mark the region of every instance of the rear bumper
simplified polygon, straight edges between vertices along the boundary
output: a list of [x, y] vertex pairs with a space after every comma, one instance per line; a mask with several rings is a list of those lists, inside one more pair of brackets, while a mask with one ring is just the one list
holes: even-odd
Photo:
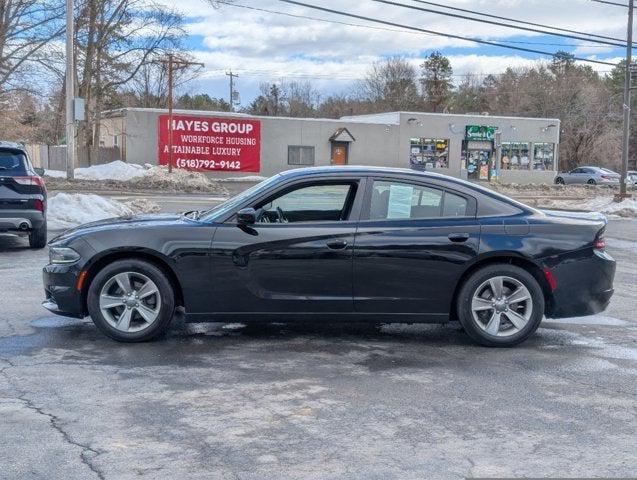
[[616, 261], [607, 253], [590, 249], [586, 249], [579, 252], [574, 252], [567, 258], [563, 258], [557, 263], [553, 265], [548, 265], [555, 279], [557, 286], [547, 306], [546, 313], [547, 318], [559, 318], [590, 315], [602, 312], [606, 309], [614, 292], [613, 283], [616, 267]]
[[26, 231], [39, 228], [45, 223], [45, 217], [43, 213], [37, 210], [5, 209], [0, 209], [0, 231]]
[[76, 266], [48, 265], [44, 266], [43, 273], [43, 279], [45, 294], [45, 301], [41, 303], [43, 307], [55, 314], [77, 318], [82, 318], [86, 316], [83, 303], [82, 294], [76, 288], [76, 284], [79, 272]]

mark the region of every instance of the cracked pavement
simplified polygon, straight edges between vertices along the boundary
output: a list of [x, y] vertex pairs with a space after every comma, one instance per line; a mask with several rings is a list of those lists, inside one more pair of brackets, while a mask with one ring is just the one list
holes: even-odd
[[486, 349], [472, 344], [456, 325], [413, 325], [279, 324], [259, 325], [185, 324], [177, 318], [167, 338], [151, 344], [117, 344], [101, 335], [89, 321], [55, 317], [41, 308], [42, 291], [40, 269], [46, 261], [46, 251], [29, 251], [24, 240], [0, 235], [0, 291], [2, 295], [0, 335], [0, 479], [177, 478], [200, 479], [330, 479], [510, 477], [630, 477], [637, 472], [636, 399], [637, 353], [636, 284], [637, 220], [611, 220], [607, 235], [608, 250], [618, 261], [615, 296], [608, 310], [599, 316], [545, 322], [533, 338], [514, 349]]

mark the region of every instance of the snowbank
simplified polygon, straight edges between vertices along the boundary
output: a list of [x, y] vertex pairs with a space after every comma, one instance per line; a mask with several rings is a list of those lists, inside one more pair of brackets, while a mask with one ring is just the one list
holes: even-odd
[[589, 200], [577, 207], [582, 210], [593, 211], [599, 212], [608, 215], [612, 215], [622, 217], [637, 217], [637, 199], [633, 198], [627, 199], [621, 202], [615, 202], [613, 198], [605, 197], [598, 197]]
[[556, 209], [561, 209], [577, 211], [588, 211], [597, 212], [609, 216], [637, 218], [637, 199], [633, 198], [625, 200], [619, 203], [614, 201], [613, 197], [603, 196], [580, 200], [540, 199], [533, 202], [528, 202], [539, 208]]
[[53, 230], [60, 230], [74, 227], [81, 224], [104, 219], [141, 213], [157, 212], [160, 208], [157, 204], [143, 199], [135, 200], [128, 203], [123, 203], [93, 194], [75, 194], [59, 193], [48, 199], [48, 227]]
[[[119, 160], [110, 163], [75, 169], [74, 174], [75, 178], [82, 180], [114, 180], [125, 181], [134, 178], [146, 175], [149, 171], [141, 165], [127, 163]], [[49, 170], [45, 170], [45, 175], [56, 178], [64, 178], [67, 174], [63, 171]]]
[[[94, 188], [104, 188], [112, 190], [130, 189], [199, 192], [227, 194], [227, 189], [216, 180], [198, 172], [192, 172], [181, 169], [175, 169], [169, 174], [166, 166], [145, 165], [129, 164], [118, 160], [107, 164], [75, 169], [75, 182], [69, 182], [65, 180], [66, 175], [64, 171], [48, 170], [44, 171], [54, 190], [76, 189], [80, 186], [85, 187], [90, 191]], [[81, 185], [83, 181], [86, 185]]]

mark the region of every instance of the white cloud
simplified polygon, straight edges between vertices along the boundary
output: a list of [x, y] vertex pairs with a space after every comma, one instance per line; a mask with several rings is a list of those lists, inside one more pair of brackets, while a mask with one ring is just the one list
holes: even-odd
[[[274, 81], [278, 79], [313, 79], [320, 85], [332, 84], [336, 90], [363, 76], [370, 63], [382, 57], [397, 55], [409, 58], [417, 65], [431, 50], [440, 50], [450, 58], [456, 74], [461, 75], [468, 72], [487, 73], [500, 73], [508, 67], [519, 67], [534, 63], [525, 54], [505, 49], [500, 50], [461, 40], [404, 31], [397, 27], [381, 26], [364, 21], [311, 10], [273, 0], [235, 0], [236, 4], [341, 22], [373, 26], [373, 29], [292, 17], [226, 5], [215, 10], [206, 0], [181, 0], [176, 6], [173, 0], [159, 0], [171, 7], [176, 7], [187, 16], [187, 32], [195, 38], [201, 37], [201, 45], [194, 48], [194, 55], [206, 64], [207, 71], [201, 83], [212, 84], [224, 77], [224, 71], [231, 68], [239, 73], [241, 84], [255, 86], [261, 81]], [[621, 8], [580, 0], [449, 0], [445, 4], [538, 23], [620, 38], [625, 37], [625, 11]], [[497, 41], [510, 40], [547, 43], [568, 43], [568, 48], [581, 57], [602, 59], [609, 54], [619, 55], [620, 51], [572, 39], [561, 39], [422, 12], [382, 4], [369, 0], [307, 0], [308, 3], [442, 32]], [[519, 46], [544, 51], [560, 50], [558, 45], [538, 45], [519, 44]], [[409, 0], [400, 0], [404, 3], [443, 10], [414, 3]], [[609, 66], [593, 65], [598, 70], [609, 70]]]

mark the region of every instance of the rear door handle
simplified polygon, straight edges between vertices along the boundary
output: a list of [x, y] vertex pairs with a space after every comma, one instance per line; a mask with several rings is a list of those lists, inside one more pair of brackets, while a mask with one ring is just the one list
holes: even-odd
[[336, 240], [331, 240], [326, 243], [327, 247], [333, 250], [341, 250], [346, 248], [348, 244], [346, 240], [340, 239], [334, 239]]
[[460, 243], [467, 241], [470, 237], [471, 236], [467, 233], [453, 233], [448, 235], [449, 240], [453, 242]]

